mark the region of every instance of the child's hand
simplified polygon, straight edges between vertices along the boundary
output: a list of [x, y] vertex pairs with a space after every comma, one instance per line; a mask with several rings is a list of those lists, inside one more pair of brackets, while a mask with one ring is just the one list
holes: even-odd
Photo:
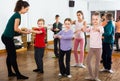
[[52, 29], [55, 31], [56, 31], [56, 29]]
[[58, 27], [57, 29], [56, 27], [56, 31], [59, 31]]
[[42, 33], [42, 31], [39, 31], [39, 33]]
[[104, 39], [104, 36], [102, 36], [102, 39]]
[[60, 39], [63, 37], [60, 35], [57, 37]]
[[86, 27], [82, 27], [81, 30], [81, 31], [86, 32], [87, 27], [86, 29]]
[[30, 29], [25, 28], [21, 28], [21, 29], [24, 33], [28, 34], [32, 33], [30, 31]]
[[26, 34], [30, 34], [31, 33], [30, 30], [27, 30], [26, 32], [25, 30]]
[[28, 30], [30, 31], [28, 32], [33, 33], [33, 30], [31, 29]]
[[84, 28], [80, 28], [82, 29], [80, 30], [84, 32], [86, 30]]
[[23, 27], [22, 29], [21, 27], [21, 30], [27, 32], [28, 29]]
[[53, 31], [53, 28], [51, 28], [49, 29]]
[[78, 33], [80, 31], [77, 30], [73, 33]]
[[59, 31], [59, 29], [57, 28], [55, 29], [53, 30], [55, 31]]
[[54, 35], [53, 38], [57, 38], [57, 35]]

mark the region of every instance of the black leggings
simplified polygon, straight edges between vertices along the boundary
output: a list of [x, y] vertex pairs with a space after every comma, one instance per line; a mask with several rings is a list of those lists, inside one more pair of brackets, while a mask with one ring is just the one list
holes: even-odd
[[3, 35], [2, 34], [1, 40], [2, 38], [2, 42], [6, 45], [5, 46], [7, 52], [6, 65], [7, 63], [8, 74], [14, 73], [12, 71], [12, 66], [13, 68], [16, 73], [16, 75], [20, 75], [20, 74], [17, 63], [16, 58], [17, 58], [16, 53], [16, 51], [14, 43], [13, 38], [7, 37]]
[[[63, 76], [65, 74], [70, 75], [70, 62], [71, 54], [71, 50], [66, 51], [60, 50], [59, 60], [59, 64], [60, 72]], [[66, 60], [65, 58], [66, 63], [64, 63], [64, 57], [66, 54]]]

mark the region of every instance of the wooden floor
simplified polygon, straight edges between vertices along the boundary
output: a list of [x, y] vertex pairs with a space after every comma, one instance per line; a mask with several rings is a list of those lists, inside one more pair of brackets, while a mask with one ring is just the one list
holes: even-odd
[[[65, 77], [63, 78], [58, 77], [59, 70], [58, 65], [58, 59], [53, 58], [51, 57], [55, 55], [54, 54], [53, 51], [47, 50], [46, 51], [44, 57], [44, 74], [33, 73], [35, 72], [31, 71], [36, 68], [36, 65], [34, 59], [34, 54], [33, 50], [29, 50], [25, 52], [21, 52], [17, 53], [17, 59], [19, 67], [21, 73], [27, 76], [29, 76], [29, 79], [24, 81], [88, 81], [84, 79], [88, 74], [88, 73], [87, 69], [79, 68], [75, 67], [71, 67], [71, 70], [72, 78], [69, 78], [71, 79]], [[103, 73], [100, 72], [99, 76], [102, 81], [120, 81], [120, 57], [119, 53], [113, 55], [113, 69], [115, 73], [113, 74], [103, 72]], [[6, 59], [6, 55], [4, 54], [0, 54], [0, 81], [16, 81], [16, 77], [14, 77], [8, 78], [7, 75], [7, 71], [5, 59]], [[74, 59], [73, 53], [72, 52], [71, 59], [71, 64], [73, 64], [75, 62]], [[102, 65], [100, 65], [100, 68], [102, 68]], [[87, 55], [86, 53], [85, 57], [86, 59], [86, 55]], [[22, 81], [21, 79], [20, 81]], [[94, 65], [94, 62], [93, 63]]]

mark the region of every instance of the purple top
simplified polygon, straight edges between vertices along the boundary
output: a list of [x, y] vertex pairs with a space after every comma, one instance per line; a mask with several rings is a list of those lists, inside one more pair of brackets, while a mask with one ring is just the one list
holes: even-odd
[[73, 36], [73, 32], [70, 28], [70, 31], [69, 29], [66, 33], [65, 30], [61, 30], [57, 35], [63, 36], [62, 37], [60, 40], [60, 49], [64, 51], [66, 51], [72, 49], [72, 40]]

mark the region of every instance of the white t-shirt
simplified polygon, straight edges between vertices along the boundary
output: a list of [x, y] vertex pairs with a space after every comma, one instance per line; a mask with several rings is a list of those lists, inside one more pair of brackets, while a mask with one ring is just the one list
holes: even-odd
[[[75, 24], [75, 31], [78, 30], [80, 30], [84, 25], [83, 26], [84, 21], [80, 22], [76, 21]], [[78, 31], [80, 32], [75, 33], [75, 38], [85, 38], [85, 36], [83, 31]]]

